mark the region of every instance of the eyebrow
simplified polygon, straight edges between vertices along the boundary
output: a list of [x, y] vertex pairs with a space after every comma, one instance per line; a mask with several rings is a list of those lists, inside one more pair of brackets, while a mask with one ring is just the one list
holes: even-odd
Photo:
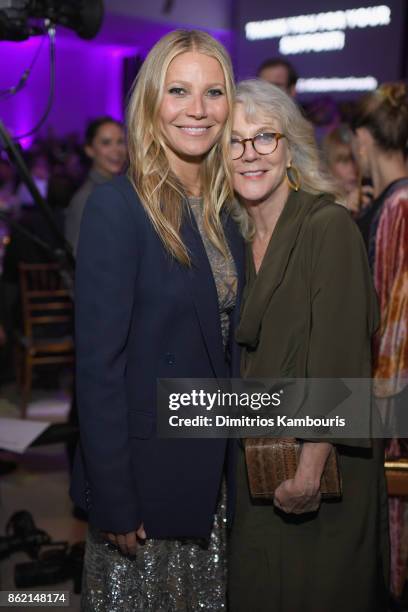
[[[257, 128], [254, 134], [255, 137], [258, 134], [267, 132], [274, 133], [278, 132], [278, 130], [276, 130], [270, 126], [264, 126]], [[238, 130], [234, 130], [233, 128], [232, 133], [234, 135], [242, 136], [242, 135]]]
[[[182, 80], [175, 79], [171, 81], [169, 81], [166, 85], [167, 87], [171, 85], [176, 85], [191, 86], [191, 82], [184, 81]], [[222, 83], [217, 82], [213, 83], [209, 83], [205, 85], [205, 88], [218, 87], [226, 88], [224, 87], [226, 87], [225, 83]]]

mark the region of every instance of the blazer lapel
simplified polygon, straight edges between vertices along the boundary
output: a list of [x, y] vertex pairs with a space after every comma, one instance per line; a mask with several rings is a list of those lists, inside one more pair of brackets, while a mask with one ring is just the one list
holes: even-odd
[[238, 342], [254, 349], [258, 343], [260, 327], [264, 313], [274, 293], [281, 283], [285, 273], [290, 256], [294, 248], [304, 221], [309, 212], [312, 205], [316, 200], [316, 196], [301, 191], [297, 192], [291, 191], [272, 236], [257, 276], [248, 294], [243, 308], [241, 320], [236, 336]]
[[184, 242], [189, 252], [192, 266], [188, 268], [183, 266], [184, 275], [186, 283], [192, 298], [207, 351], [217, 378], [226, 378], [228, 374], [227, 365], [225, 360], [218, 303], [218, 296], [210, 264], [193, 214], [188, 209], [186, 213], [181, 232]]

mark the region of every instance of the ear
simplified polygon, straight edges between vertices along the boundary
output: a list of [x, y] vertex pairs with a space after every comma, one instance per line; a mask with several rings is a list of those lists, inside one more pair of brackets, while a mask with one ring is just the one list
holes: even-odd
[[286, 167], [289, 167], [292, 163], [292, 154], [288, 145], [286, 143]]
[[84, 148], [85, 153], [90, 159], [94, 159], [94, 155], [93, 147], [86, 145]]

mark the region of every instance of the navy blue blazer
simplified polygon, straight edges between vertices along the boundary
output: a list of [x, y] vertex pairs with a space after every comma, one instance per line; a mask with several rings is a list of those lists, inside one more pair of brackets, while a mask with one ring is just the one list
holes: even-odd
[[76, 455], [70, 492], [75, 503], [88, 511], [90, 523], [105, 531], [123, 533], [136, 529], [143, 521], [148, 537], [209, 537], [226, 457], [229, 464], [229, 498], [233, 497], [232, 466], [233, 444], [224, 439], [163, 439], [156, 436], [156, 386], [158, 378], [226, 378], [239, 375], [239, 350], [233, 339], [239, 316], [239, 301], [244, 279], [244, 246], [235, 223], [227, 217], [225, 224], [225, 233], [238, 270], [238, 300], [230, 319], [230, 359], [226, 360], [222, 340], [216, 288], [208, 259], [193, 215], [186, 215], [181, 232], [192, 259], [192, 267], [183, 266], [168, 255], [144, 210], [129, 180], [125, 177], [120, 177], [96, 188], [87, 203], [82, 221], [77, 259], [76, 299], [77, 393], [81, 441]]

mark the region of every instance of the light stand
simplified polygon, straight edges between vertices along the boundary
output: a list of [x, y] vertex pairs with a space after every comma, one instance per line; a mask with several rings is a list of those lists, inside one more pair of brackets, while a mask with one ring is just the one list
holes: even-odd
[[1, 219], [34, 242], [56, 261], [60, 264], [62, 273], [65, 280], [72, 292], [75, 260], [70, 246], [58, 226], [54, 218], [52, 211], [39, 192], [18, 149], [8, 133], [2, 122], [0, 120], [0, 142], [4, 147], [8, 154], [10, 161], [14, 162], [24, 183], [27, 187], [35, 203], [42, 212], [48, 223], [51, 230], [61, 246], [55, 249], [38, 238], [19, 224], [9, 219], [7, 213], [0, 213], [0, 219]]

